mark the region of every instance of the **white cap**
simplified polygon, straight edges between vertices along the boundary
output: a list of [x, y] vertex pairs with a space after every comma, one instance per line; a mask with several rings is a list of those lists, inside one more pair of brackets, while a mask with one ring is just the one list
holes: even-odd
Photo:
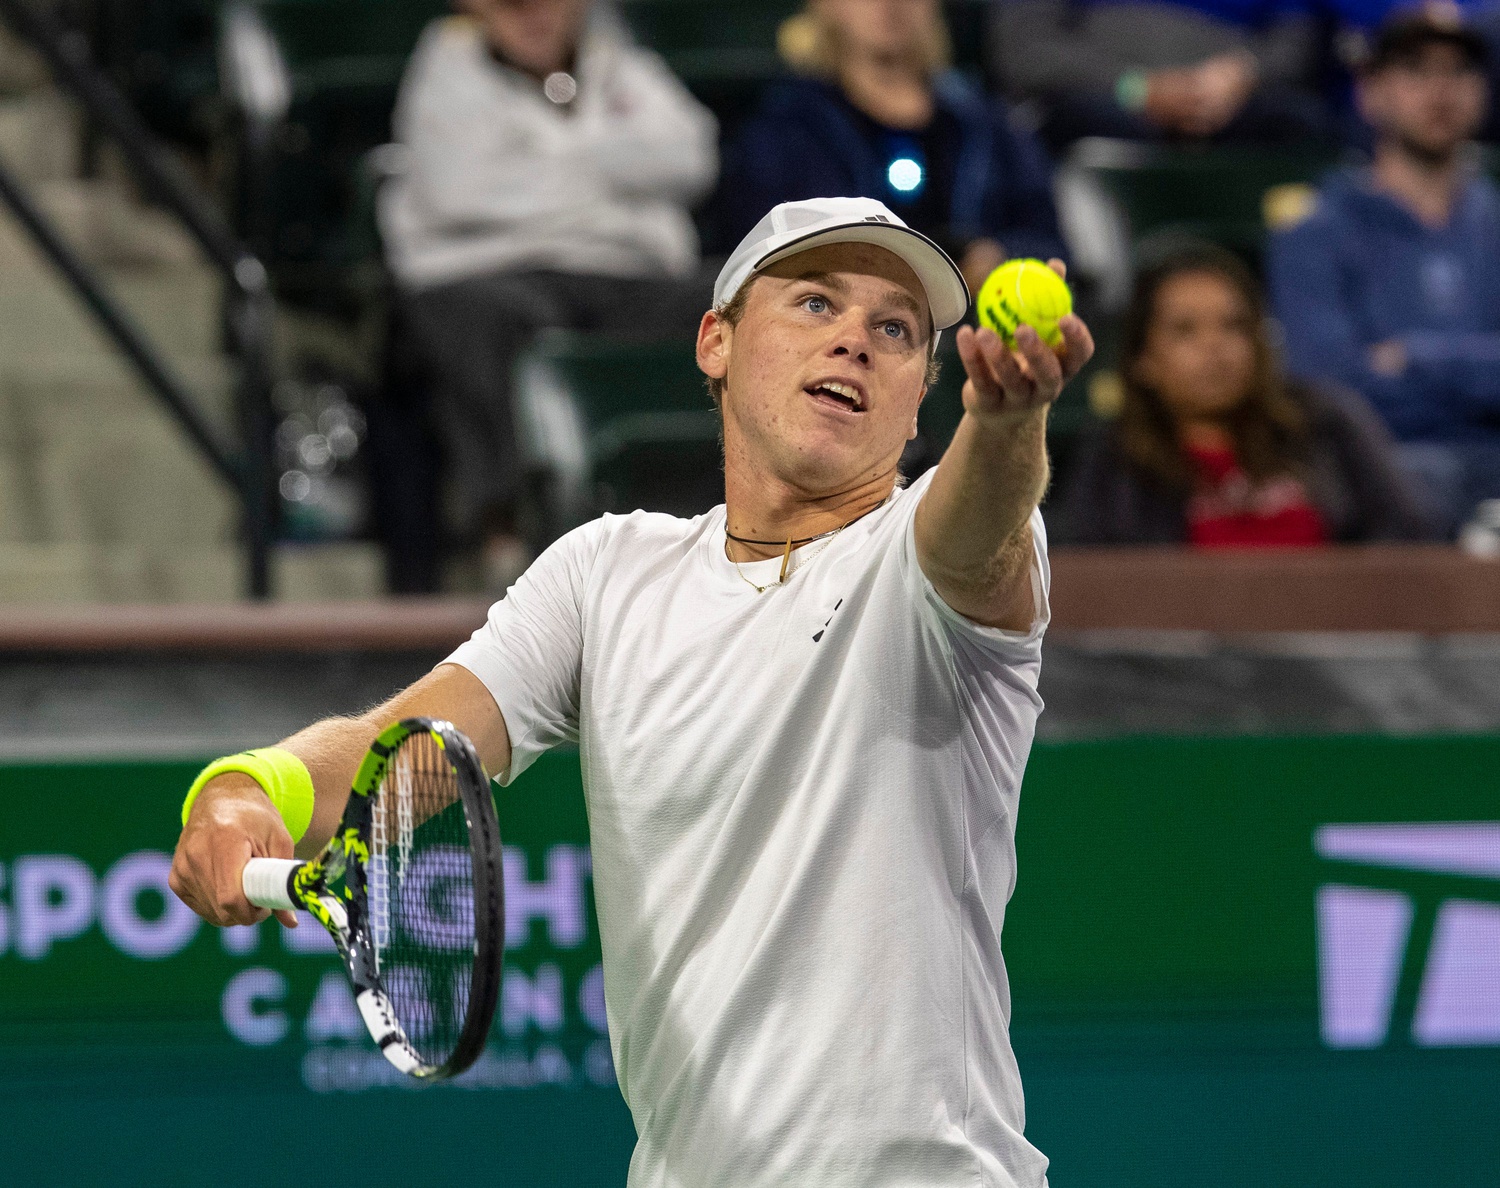
[[969, 290], [957, 265], [934, 241], [909, 227], [880, 201], [864, 198], [818, 198], [776, 205], [748, 234], [729, 257], [717, 279], [713, 298], [716, 309], [729, 303], [751, 275], [784, 258], [824, 244], [852, 242], [871, 243], [894, 253], [912, 268], [925, 290], [935, 329], [940, 331], [958, 323], [964, 317], [970, 302]]

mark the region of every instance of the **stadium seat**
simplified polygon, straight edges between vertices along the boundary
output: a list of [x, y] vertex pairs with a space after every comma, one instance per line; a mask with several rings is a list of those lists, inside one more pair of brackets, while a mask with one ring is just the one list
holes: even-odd
[[517, 365], [517, 414], [526, 453], [542, 481], [550, 537], [602, 512], [642, 508], [694, 516], [723, 500], [719, 421], [698, 369], [691, 341], [637, 344], [556, 331], [543, 334]]
[[210, 143], [220, 112], [218, 69], [215, 52], [215, 31], [221, 0], [154, 0], [96, 6], [95, 55], [129, 96], [150, 127], [165, 139], [203, 149]]
[[622, 0], [620, 10], [637, 39], [663, 55], [678, 75], [691, 83], [724, 75], [761, 78], [780, 68], [776, 50], [777, 32], [783, 20], [801, 8], [800, 0], [724, 0], [708, 5], [699, 0]]
[[661, 54], [673, 70], [719, 120], [722, 137], [732, 139], [742, 121], [752, 112], [762, 86], [783, 69], [777, 53], [777, 32], [783, 20], [801, 7], [799, 0], [720, 0], [716, 4], [697, 0], [622, 0], [619, 8], [636, 40]]
[[240, 137], [243, 168], [237, 197], [246, 233], [265, 259], [281, 296], [295, 304], [337, 310], [362, 299], [378, 270], [362, 166], [369, 151], [389, 140], [391, 115], [407, 58], [426, 24], [449, 10], [443, 0], [254, 0], [251, 8], [273, 40], [285, 70], [291, 99], [283, 120], [252, 165], [249, 137]]
[[[1112, 319], [1099, 319], [1091, 326], [1096, 338], [1096, 354], [1080, 374], [1066, 387], [1051, 411], [1048, 424], [1048, 449], [1058, 470], [1065, 466], [1078, 433], [1089, 422], [1091, 394], [1099, 385], [1100, 377], [1112, 375], [1115, 345], [1111, 333], [1114, 325]], [[950, 333], [938, 347], [942, 367], [939, 380], [929, 391], [919, 412], [919, 427], [922, 444], [920, 455], [924, 466], [936, 463], [947, 447], [963, 416], [962, 389], [967, 375]]]
[[[450, 10], [444, 0], [246, 0], [273, 39], [287, 72], [291, 101], [283, 123], [236, 183], [242, 230], [264, 256], [281, 297], [298, 305], [339, 310], [361, 302], [378, 272], [362, 163], [367, 154], [390, 137], [390, 117], [406, 60], [425, 24]], [[697, 0], [621, 0], [619, 9], [635, 37], [658, 52], [719, 119], [726, 139], [753, 107], [764, 84], [782, 69], [775, 43], [782, 20], [801, 8], [800, 0], [726, 0], [710, 5]], [[958, 63], [977, 72], [980, 68], [984, 0], [952, 0], [947, 4]], [[171, 0], [188, 14], [168, 28], [173, 37], [189, 17], [217, 11], [221, 20], [236, 7], [217, 0]], [[181, 59], [173, 86], [203, 89], [200, 55]], [[249, 139], [240, 134], [237, 156], [248, 167]]]
[[1097, 179], [1122, 209], [1132, 245], [1163, 234], [1193, 235], [1211, 240], [1256, 260], [1263, 242], [1267, 223], [1266, 195], [1282, 186], [1312, 183], [1338, 161], [1334, 152], [1314, 147], [1292, 150], [1229, 148], [1184, 149], [1092, 138], [1078, 143], [1068, 163]]
[[952, 333], [947, 333], [940, 345], [938, 355], [941, 365], [938, 382], [931, 386], [919, 411], [918, 424], [924, 447], [923, 451], [924, 461], [935, 462], [946, 448], [963, 416], [961, 393], [965, 378], [963, 365], [958, 355]]
[[427, 23], [452, 11], [446, 0], [254, 0], [255, 6], [270, 25], [301, 89], [385, 87], [398, 80], [406, 59]]
[[1500, 181], [1500, 145], [1492, 144], [1473, 145], [1479, 168], [1493, 180]]
[[974, 75], [978, 79], [989, 80], [989, 73], [986, 58], [986, 28], [993, 0], [946, 0], [943, 6], [952, 44], [953, 62], [958, 69]]

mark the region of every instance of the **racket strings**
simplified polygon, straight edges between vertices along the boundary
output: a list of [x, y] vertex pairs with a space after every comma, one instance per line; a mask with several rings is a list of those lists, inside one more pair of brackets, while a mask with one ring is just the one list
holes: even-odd
[[[412, 763], [415, 752], [409, 743], [394, 756], [387, 779], [389, 785], [375, 800], [371, 825], [372, 848], [368, 886], [370, 918], [376, 952], [376, 969], [380, 971], [381, 956], [389, 947], [391, 940], [391, 888], [393, 881], [399, 884], [400, 872], [409, 867], [414, 831]], [[396, 817], [396, 851], [391, 852], [391, 815]]]
[[410, 747], [398, 752], [395, 770], [396, 790], [397, 843], [400, 869], [404, 870], [409, 866], [413, 842], [413, 803], [415, 796], [412, 771], [413, 753]]
[[367, 898], [375, 953], [376, 973], [380, 973], [380, 958], [390, 944], [391, 928], [389, 860], [390, 839], [388, 798], [383, 795], [376, 797], [371, 818], [371, 855], [367, 873]]
[[430, 733], [411, 735], [397, 750], [372, 809], [369, 904], [376, 965], [394, 1012], [414, 1046], [427, 1064], [442, 1064], [455, 1048], [468, 1013], [475, 951], [474, 874], [468, 824], [452, 764]]

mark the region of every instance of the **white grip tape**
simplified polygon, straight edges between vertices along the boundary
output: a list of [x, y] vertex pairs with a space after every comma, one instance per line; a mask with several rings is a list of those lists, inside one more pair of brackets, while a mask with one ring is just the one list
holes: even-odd
[[295, 905], [288, 892], [288, 885], [291, 873], [303, 864], [294, 859], [253, 858], [247, 862], [242, 874], [242, 884], [246, 898], [256, 906], [272, 909], [292, 909]]
[[376, 990], [364, 990], [357, 995], [356, 1003], [370, 1034], [390, 1062], [403, 1073], [413, 1074], [422, 1068], [422, 1061], [411, 1045], [395, 1016], [389, 1000], [383, 992]]

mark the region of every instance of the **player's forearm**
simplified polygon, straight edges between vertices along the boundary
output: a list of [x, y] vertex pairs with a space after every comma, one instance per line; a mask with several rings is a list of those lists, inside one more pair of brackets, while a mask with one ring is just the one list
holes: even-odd
[[331, 836], [342, 815], [356, 771], [372, 741], [388, 724], [405, 718], [422, 716], [450, 721], [473, 742], [487, 772], [498, 775], [509, 767], [511, 751], [508, 730], [491, 694], [478, 678], [460, 666], [445, 663], [384, 703], [360, 715], [326, 719], [293, 735], [279, 745], [301, 758], [312, 776], [316, 795], [312, 822], [297, 849], [298, 855], [314, 855]]
[[377, 724], [369, 714], [354, 717], [329, 718], [307, 727], [277, 745], [302, 759], [312, 779], [315, 795], [313, 814], [307, 832], [295, 847], [298, 857], [314, 856], [332, 835], [342, 815], [356, 771], [374, 737], [387, 722], [383, 719]]
[[[309, 726], [276, 744], [301, 759], [311, 775], [315, 794], [314, 809], [308, 829], [296, 847], [297, 856], [314, 856], [332, 835], [342, 815], [355, 774], [369, 746], [383, 728], [405, 717], [424, 716], [451, 721], [472, 740], [488, 773], [501, 773], [509, 767], [511, 750], [508, 730], [491, 694], [477, 677], [457, 665], [445, 664], [388, 700], [363, 714], [328, 718]], [[252, 800], [266, 803], [265, 794], [250, 776], [232, 772], [210, 781], [199, 798], [209, 812], [216, 801]]]
[[[378, 729], [366, 714], [358, 717], [328, 719], [309, 726], [275, 745], [301, 758], [311, 777], [315, 794], [313, 811], [308, 829], [294, 849], [298, 857], [312, 857], [326, 843], [341, 817], [357, 767]], [[194, 804], [193, 818], [204, 817], [203, 825], [215, 818], [228, 823], [243, 811], [256, 811], [269, 806], [269, 797], [253, 777], [238, 771], [215, 776], [204, 788]]]
[[1049, 471], [1045, 445], [1046, 407], [1019, 413], [981, 418], [969, 412], [964, 417], [917, 512], [916, 532], [919, 560], [926, 575], [951, 607], [978, 621], [1018, 630], [1028, 627], [1034, 611], [1027, 579], [1031, 555], [1030, 517], [1045, 490]]
[[[279, 744], [306, 764], [316, 795], [311, 823], [294, 852], [303, 858], [315, 855], [337, 827], [360, 761], [380, 731], [397, 720], [420, 716], [448, 720], [471, 739], [488, 772], [502, 772], [510, 766], [511, 751], [507, 727], [492, 695], [478, 677], [460, 666], [445, 663], [385, 703], [361, 715], [326, 719], [293, 735]], [[265, 915], [246, 901], [241, 880], [246, 861], [254, 857], [292, 857], [293, 847], [285, 823], [262, 786], [248, 774], [230, 771], [207, 782], [196, 798], [175, 852], [170, 884], [174, 892], [203, 917], [218, 925], [252, 923]]]

